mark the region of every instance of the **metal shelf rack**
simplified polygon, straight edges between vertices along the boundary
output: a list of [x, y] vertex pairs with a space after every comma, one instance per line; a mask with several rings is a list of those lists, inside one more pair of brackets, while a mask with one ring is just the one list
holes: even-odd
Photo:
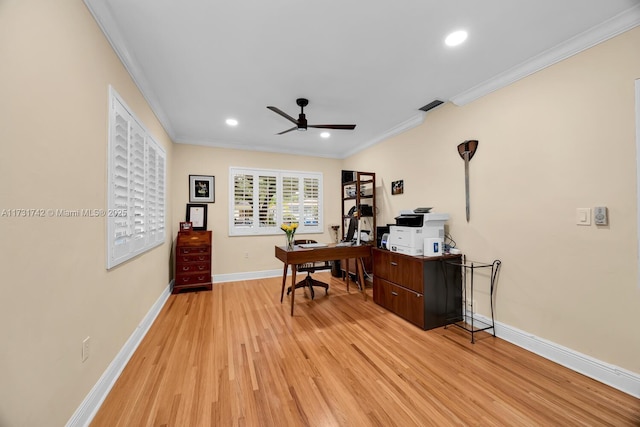
[[[446, 263], [461, 267], [463, 274], [463, 320], [451, 324], [463, 329], [471, 334], [471, 343], [475, 343], [475, 334], [482, 331], [492, 330], [493, 337], [495, 335], [494, 298], [495, 282], [501, 265], [501, 261], [497, 259], [491, 263], [471, 261], [466, 260], [463, 254], [462, 261], [457, 260], [445, 261]], [[491, 268], [490, 279], [490, 294], [491, 316], [491, 324], [474, 318], [474, 308], [473, 304], [474, 300], [473, 296], [474, 290], [474, 271], [480, 268]], [[467, 276], [470, 283], [469, 292], [467, 292]], [[470, 301], [470, 310], [466, 311], [467, 301]]]

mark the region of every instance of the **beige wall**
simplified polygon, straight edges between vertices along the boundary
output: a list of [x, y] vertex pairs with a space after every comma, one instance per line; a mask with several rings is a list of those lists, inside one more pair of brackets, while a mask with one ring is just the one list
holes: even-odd
[[[284, 233], [273, 236], [228, 236], [229, 188], [229, 167], [239, 167], [323, 172], [324, 214], [325, 225], [323, 234], [299, 234], [318, 241], [332, 241], [329, 225], [340, 224], [341, 208], [340, 202], [341, 180], [341, 161], [333, 159], [213, 148], [192, 145], [176, 144], [173, 153], [173, 191], [175, 195], [173, 207], [174, 231], [177, 231], [178, 223], [185, 220], [186, 206], [189, 200], [188, 189], [188, 175], [193, 174], [215, 176], [215, 203], [208, 205], [208, 229], [213, 231], [213, 249], [212, 268], [215, 281], [217, 275], [226, 274], [260, 272], [268, 270], [282, 271], [282, 263], [274, 257], [274, 246], [284, 244]], [[299, 143], [309, 143], [303, 139]]]
[[[428, 205], [452, 215], [448, 230], [470, 257], [482, 260], [501, 259], [504, 263], [497, 296], [497, 316], [500, 321], [629, 370], [640, 373], [640, 342], [635, 331], [640, 304], [637, 276], [635, 167], [633, 79], [640, 77], [640, 29], [636, 29], [464, 107], [445, 105], [429, 113], [424, 125], [344, 161], [180, 145], [173, 145], [80, 0], [59, 2], [43, 0], [5, 0], [0, 3], [0, 210], [26, 208], [61, 209], [106, 208], [107, 88], [111, 83], [168, 153], [168, 242], [108, 272], [105, 268], [105, 218], [26, 218], [0, 217], [0, 260], [4, 274], [0, 307], [0, 425], [63, 425], [78, 407], [169, 282], [171, 242], [188, 201], [188, 174], [216, 175], [216, 203], [209, 205], [209, 229], [214, 231], [214, 275], [276, 270], [282, 266], [273, 256], [273, 244], [282, 244], [283, 236], [227, 237], [228, 166], [323, 171], [325, 190], [325, 228], [340, 221], [340, 168], [376, 171], [382, 223], [392, 221], [399, 209]], [[463, 165], [454, 147], [469, 137], [480, 139], [479, 151], [471, 163], [472, 219], [468, 225], [464, 219]], [[575, 226], [575, 208], [608, 205], [612, 225], [603, 228]], [[390, 181], [405, 179], [405, 195], [390, 196]], [[81, 363], [81, 341], [91, 336], [91, 357]], [[477, 294], [482, 313], [487, 313], [487, 295]], [[327, 231], [317, 240], [329, 240]]]
[[[392, 222], [399, 210], [432, 205], [435, 212], [450, 212], [449, 232], [470, 260], [491, 261], [496, 258], [504, 261], [497, 291], [497, 319], [501, 322], [601, 360], [640, 374], [640, 342], [637, 323], [640, 310], [636, 218], [636, 161], [634, 107], [634, 80], [640, 77], [640, 27], [626, 33], [460, 108], [449, 103], [428, 113], [423, 125], [346, 159], [345, 168], [373, 170], [377, 173], [380, 213], [379, 223]], [[479, 139], [479, 148], [470, 164], [471, 222], [465, 220], [464, 164], [455, 147], [466, 139]], [[576, 225], [576, 207], [608, 206], [611, 225], [601, 227]], [[487, 291], [479, 291], [476, 298], [482, 314], [489, 315]], [[404, 195], [390, 195], [390, 181], [404, 179]]]
[[[0, 260], [3, 274], [0, 306], [0, 426], [60, 426], [67, 422], [169, 282], [168, 261], [172, 240], [108, 272], [105, 268], [106, 252], [106, 226], [104, 218], [16, 218], [4, 216], [0, 218]], [[170, 171], [172, 144], [81, 0], [56, 2], [45, 0], [3, 0], [0, 4], [0, 209], [22, 208], [101, 209], [106, 208], [106, 186], [108, 102], [108, 85], [112, 84], [167, 152]], [[91, 336], [90, 357], [85, 363], [81, 362], [81, 343], [86, 336]], [[171, 209], [167, 219], [172, 222]]]

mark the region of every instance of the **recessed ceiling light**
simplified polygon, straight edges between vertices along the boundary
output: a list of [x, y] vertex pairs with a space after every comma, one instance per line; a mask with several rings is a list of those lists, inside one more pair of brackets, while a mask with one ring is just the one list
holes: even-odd
[[330, 133], [328, 132], [323, 132], [319, 135], [323, 138], [328, 138], [330, 137]]
[[467, 38], [468, 35], [466, 31], [462, 30], [461, 30], [450, 33], [447, 37], [446, 36], [445, 43], [446, 45], [451, 47], [459, 45], [464, 42]]
[[238, 125], [238, 121], [235, 119], [230, 118], [226, 120], [226, 124], [230, 126], [234, 126]]

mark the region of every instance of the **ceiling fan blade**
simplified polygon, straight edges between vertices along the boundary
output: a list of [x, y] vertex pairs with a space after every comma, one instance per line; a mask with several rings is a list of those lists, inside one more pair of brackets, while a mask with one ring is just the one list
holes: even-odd
[[276, 135], [281, 135], [288, 132], [295, 130], [297, 130], [297, 126], [295, 126], [287, 130], [281, 132]]
[[276, 113], [284, 117], [292, 122], [297, 125], [298, 125], [298, 121], [286, 113], [276, 107], [272, 106], [267, 106], [267, 108]]
[[332, 124], [334, 125], [328, 124], [324, 124], [322, 125], [309, 125], [306, 127], [315, 128], [335, 129], [352, 130], [357, 126], [355, 125], [342, 125]]

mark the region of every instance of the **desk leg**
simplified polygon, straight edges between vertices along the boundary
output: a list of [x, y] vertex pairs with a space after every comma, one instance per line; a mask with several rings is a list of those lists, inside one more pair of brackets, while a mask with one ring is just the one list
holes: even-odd
[[284, 263], [284, 267], [282, 283], [281, 297], [280, 301], [282, 304], [283, 300], [284, 290], [285, 290], [287, 274], [288, 270], [288, 264], [286, 263]]
[[295, 289], [296, 279], [296, 270], [297, 270], [296, 266], [293, 266], [292, 269], [291, 291], [291, 316], [293, 316], [294, 312]]
[[356, 264], [356, 270], [360, 284], [362, 288], [362, 292], [364, 296], [364, 300], [366, 301], [367, 300], [366, 287], [364, 279], [363, 266], [363, 262], [362, 258], [359, 258], [355, 260]]
[[349, 258], [345, 259], [345, 265], [346, 283], [346, 287], [348, 294], [349, 292], [350, 278], [349, 267]]

